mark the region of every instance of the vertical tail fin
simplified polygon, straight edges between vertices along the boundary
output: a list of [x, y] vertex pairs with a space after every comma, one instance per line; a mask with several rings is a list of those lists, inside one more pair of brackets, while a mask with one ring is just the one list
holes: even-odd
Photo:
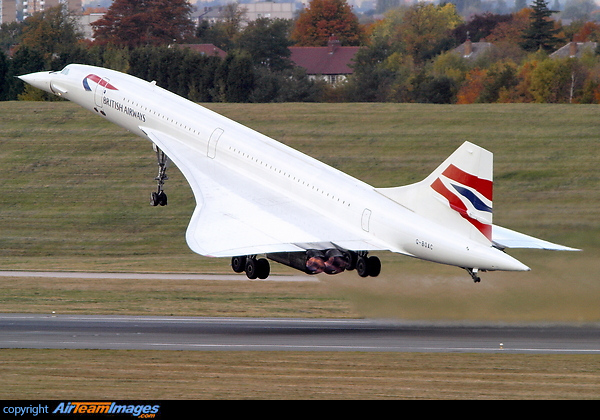
[[387, 188], [375, 189], [380, 193], [419, 214], [451, 229], [458, 233], [487, 244], [491, 244], [492, 238], [493, 157], [492, 153], [471, 143], [465, 142], [435, 170], [424, 180], [418, 183], [396, 188]]

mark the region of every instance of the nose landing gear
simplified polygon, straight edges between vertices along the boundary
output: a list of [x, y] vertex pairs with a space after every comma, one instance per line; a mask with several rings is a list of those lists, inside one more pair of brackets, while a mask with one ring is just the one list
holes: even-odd
[[475, 283], [479, 283], [481, 280], [481, 279], [478, 275], [479, 269], [475, 268], [465, 268], [465, 269], [469, 274]]
[[169, 161], [168, 156], [159, 148], [153, 143], [153, 147], [156, 153], [159, 168], [157, 177], [155, 179], [157, 182], [157, 191], [152, 192], [150, 202], [151, 206], [167, 206], [167, 196], [163, 189], [164, 181], [168, 180], [168, 176], [166, 175], [166, 171]]

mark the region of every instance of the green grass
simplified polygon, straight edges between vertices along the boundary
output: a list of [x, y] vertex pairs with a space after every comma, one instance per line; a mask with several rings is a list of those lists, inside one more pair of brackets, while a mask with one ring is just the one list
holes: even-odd
[[[494, 223], [584, 250], [580, 254], [517, 250], [509, 252], [534, 269], [528, 273], [484, 273], [482, 282], [475, 285], [464, 271], [382, 252], [383, 274], [375, 279], [360, 279], [353, 273], [321, 278], [315, 283], [237, 282], [53, 280], [6, 278], [0, 288], [0, 312], [32, 312], [234, 316], [365, 317], [523, 322], [600, 322], [600, 174], [600, 122], [598, 106], [514, 104], [459, 106], [392, 104], [208, 104], [212, 108], [377, 187], [402, 185], [423, 179], [466, 139], [495, 153]], [[229, 261], [196, 256], [185, 245], [184, 233], [195, 203], [190, 189], [178, 170], [172, 166], [167, 183], [169, 206], [155, 209], [148, 204], [158, 166], [150, 144], [70, 103], [0, 102], [0, 167], [4, 172], [0, 214], [0, 259], [2, 269], [230, 273]], [[204, 398], [598, 398], [598, 358], [594, 357], [362, 354], [269, 354], [2, 350], [1, 374], [5, 385], [0, 398]], [[274, 273], [292, 273], [291, 269], [273, 264]], [[478, 373], [489, 366], [486, 376]], [[99, 374], [99, 365], [108, 367]]]
[[[332, 295], [347, 303], [345, 313], [360, 316], [399, 316], [405, 318], [580, 321], [593, 322], [600, 320], [600, 284], [600, 220], [599, 144], [600, 122], [597, 106], [510, 104], [461, 106], [398, 104], [211, 104], [207, 106], [376, 186], [401, 185], [423, 179], [466, 139], [491, 150], [495, 157], [495, 223], [553, 241], [584, 249], [580, 254], [517, 250], [509, 251], [534, 269], [528, 273], [484, 273], [482, 283], [474, 286], [464, 271], [382, 252], [383, 272], [380, 278], [364, 281], [353, 274], [321, 278]], [[149, 194], [155, 187], [156, 165], [152, 145], [70, 103], [14, 102], [0, 104], [0, 163], [5, 175], [1, 212], [0, 257], [3, 269], [28, 270], [157, 271], [213, 273], [230, 272], [229, 260], [204, 258], [190, 252], [183, 235], [195, 204], [191, 190], [175, 166], [170, 169], [167, 185], [170, 206], [155, 208], [148, 204]], [[190, 313], [190, 308], [180, 309], [173, 299], [164, 313]], [[291, 269], [273, 263], [274, 273], [293, 273]], [[37, 311], [36, 305], [27, 305], [20, 310]], [[72, 310], [66, 305], [62, 305], [61, 312]]]
[[[577, 246], [598, 248], [599, 227], [597, 205], [600, 201], [598, 139], [600, 125], [597, 106], [504, 105], [452, 106], [390, 104], [270, 104], [258, 105], [210, 104], [211, 108], [286, 143], [376, 186], [396, 186], [420, 180], [433, 170], [463, 141], [469, 140], [489, 149], [495, 153], [495, 223]], [[160, 270], [221, 271], [224, 264], [199, 258], [189, 252], [184, 240], [184, 231], [194, 206], [191, 190], [176, 168], [172, 168], [167, 186], [170, 206], [155, 209], [148, 205], [149, 193], [155, 188], [156, 163], [150, 144], [70, 103], [0, 103], [0, 163], [5, 175], [1, 216], [3, 220], [0, 255], [6, 268], [38, 267], [64, 269], [82, 260], [85, 267], [104, 269], [128, 269], [156, 271], [160, 253]]]
[[333, 399], [348, 400], [383, 399], [599, 399], [600, 367], [597, 356], [476, 354], [394, 353], [328, 352], [222, 352], [63, 350], [2, 350], [3, 360], [0, 364], [3, 386], [0, 390], [0, 399], [50, 399], [76, 401], [90, 401], [119, 399], [274, 399]]

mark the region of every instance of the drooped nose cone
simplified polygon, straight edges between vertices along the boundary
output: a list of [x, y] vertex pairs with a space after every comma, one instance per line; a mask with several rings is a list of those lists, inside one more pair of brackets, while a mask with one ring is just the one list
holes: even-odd
[[51, 78], [50, 72], [46, 71], [47, 72], [39, 72], [18, 76], [18, 78], [30, 85], [48, 92], [53, 93], [50, 86]]

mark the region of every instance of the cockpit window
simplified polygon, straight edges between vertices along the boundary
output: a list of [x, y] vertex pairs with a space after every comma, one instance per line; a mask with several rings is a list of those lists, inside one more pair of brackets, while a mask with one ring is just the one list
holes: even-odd
[[66, 66], [61, 72], [61, 74], [66, 75], [68, 75], [69, 71], [69, 66]]

